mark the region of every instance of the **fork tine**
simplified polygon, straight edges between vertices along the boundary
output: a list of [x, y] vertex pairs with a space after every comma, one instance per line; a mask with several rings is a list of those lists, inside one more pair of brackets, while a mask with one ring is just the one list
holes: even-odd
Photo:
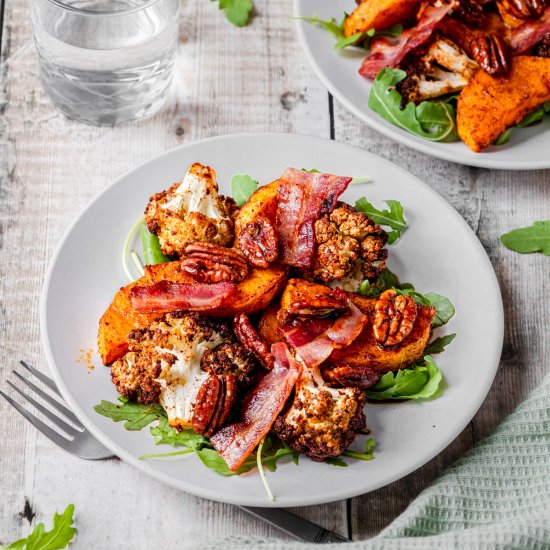
[[63, 405], [28, 380], [24, 378], [21, 374], [14, 370], [12, 371], [15, 376], [29, 387], [33, 391], [55, 408], [59, 412], [72, 422], [79, 428], [83, 430], [85, 429], [75, 415], [68, 409]]
[[50, 378], [39, 371], [35, 368], [31, 366], [24, 361], [20, 360], [20, 364], [41, 381], [60, 396], [61, 395], [54, 381]]
[[70, 453], [70, 446], [71, 442], [60, 434], [52, 429], [32, 414], [2, 391], [0, 389], [0, 394], [5, 399], [36, 428], [56, 444]]
[[73, 438], [75, 437], [77, 433], [73, 427], [68, 424], [58, 416], [47, 409], [31, 397], [9, 381], [6, 382], [25, 399], [29, 402], [38, 410], [54, 423], [55, 425], [66, 433], [68, 437]]

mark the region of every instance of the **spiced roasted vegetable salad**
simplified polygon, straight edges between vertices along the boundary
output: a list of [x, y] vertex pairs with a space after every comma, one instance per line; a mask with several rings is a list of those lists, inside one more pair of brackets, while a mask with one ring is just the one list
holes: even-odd
[[[351, 206], [341, 199], [352, 178], [288, 167], [276, 181], [260, 187], [250, 176], [235, 176], [231, 182], [234, 199], [220, 195], [214, 169], [195, 163], [182, 181], [151, 197], [142, 220], [135, 225], [124, 247], [124, 259], [131, 257], [142, 275], [118, 291], [99, 322], [98, 345], [102, 361], [111, 367], [111, 378], [120, 396], [118, 404], [103, 401], [95, 408], [98, 413], [124, 423], [127, 429], [141, 429], [149, 425], [156, 442], [183, 448], [157, 456], [196, 453], [205, 465], [224, 475], [240, 474], [258, 465], [263, 478], [263, 468], [275, 469], [278, 459], [290, 455], [296, 463], [300, 454], [338, 466], [347, 466], [342, 458], [370, 460], [375, 440], [369, 436], [362, 451], [348, 449], [357, 436], [369, 433], [365, 411], [369, 401], [433, 398], [441, 392], [442, 374], [431, 355], [442, 352], [455, 336], [451, 334], [432, 340], [433, 329], [444, 325], [455, 313], [450, 300], [436, 293], [421, 294], [409, 283], [401, 283], [386, 266], [389, 243], [397, 242], [407, 226], [403, 207], [397, 200], [387, 200], [387, 208], [378, 209], [364, 197]], [[128, 244], [138, 230], [141, 236], [145, 266], [135, 251], [128, 252]]]
[[370, 108], [389, 122], [422, 138], [433, 141], [451, 141], [459, 138], [475, 153], [493, 144], [499, 145], [507, 141], [513, 128], [526, 126], [539, 122], [550, 110], [550, 6], [546, 0], [363, 0], [339, 22], [335, 19], [324, 21], [316, 17], [302, 18], [329, 30], [337, 39], [336, 48], [363, 48], [367, 54], [359, 68], [359, 74], [373, 82], [367, 102]]

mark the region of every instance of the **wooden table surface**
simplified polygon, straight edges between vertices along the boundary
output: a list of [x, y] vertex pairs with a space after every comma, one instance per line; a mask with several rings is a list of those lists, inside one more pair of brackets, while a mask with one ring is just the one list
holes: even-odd
[[[298, 509], [297, 513], [355, 540], [371, 537], [395, 518], [442, 470], [486, 435], [539, 383], [549, 366], [549, 260], [541, 255], [522, 256], [506, 250], [497, 239], [505, 231], [550, 217], [550, 171], [510, 172], [470, 168], [436, 159], [408, 149], [368, 128], [333, 99], [315, 76], [299, 46], [291, 18], [291, 0], [256, 0], [256, 16], [250, 26], [240, 30], [230, 25], [212, 2], [183, 0], [175, 84], [164, 108], [151, 119], [118, 128], [94, 128], [67, 120], [53, 108], [40, 86], [36, 53], [33, 47], [27, 1], [7, 0], [4, 7], [0, 81], [0, 388], [6, 389], [6, 381], [19, 359], [25, 359], [47, 373], [48, 369], [39, 338], [39, 295], [45, 271], [54, 248], [70, 223], [94, 195], [128, 169], [172, 147], [203, 138], [237, 132], [290, 132], [326, 137], [364, 148], [396, 163], [426, 181], [461, 213], [483, 244], [496, 271], [504, 297], [506, 324], [504, 348], [497, 377], [484, 405], [461, 435], [439, 456], [406, 478], [367, 495], [332, 504]], [[191, 546], [206, 537], [234, 535], [281, 536], [276, 531], [231, 506], [197, 498], [171, 489], [117, 459], [86, 463], [59, 450], [0, 399], [0, 545], [26, 534], [39, 519], [49, 523], [54, 512], [73, 502], [77, 508], [78, 548], [167, 548]]]

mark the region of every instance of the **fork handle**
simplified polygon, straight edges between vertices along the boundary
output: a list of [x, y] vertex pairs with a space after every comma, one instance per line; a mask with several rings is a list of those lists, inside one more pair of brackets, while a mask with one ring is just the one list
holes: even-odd
[[344, 537], [321, 527], [311, 522], [280, 508], [243, 507], [239, 506], [239, 508], [283, 531], [301, 540], [320, 544], [336, 542], [350, 542], [350, 539]]

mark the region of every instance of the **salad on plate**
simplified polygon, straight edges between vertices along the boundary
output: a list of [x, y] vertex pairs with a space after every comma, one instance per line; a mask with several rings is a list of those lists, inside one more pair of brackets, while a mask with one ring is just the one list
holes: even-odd
[[358, 69], [361, 76], [373, 81], [368, 100], [369, 108], [394, 125], [430, 141], [452, 141], [460, 139], [474, 152], [480, 152], [492, 144], [500, 145], [509, 141], [512, 130], [538, 123], [550, 110], [550, 8], [544, 0], [364, 0], [340, 21], [334, 18], [327, 21], [314, 17], [300, 18], [325, 28], [336, 37], [335, 49], [362, 48], [367, 52]]
[[[454, 339], [454, 333], [433, 339], [433, 330], [450, 321], [455, 309], [448, 299], [436, 293], [420, 293], [409, 283], [402, 283], [386, 266], [389, 248], [407, 228], [403, 206], [396, 200], [386, 200], [387, 208], [378, 209], [364, 197], [351, 206], [339, 199], [348, 186], [365, 183], [366, 179], [332, 175], [313, 170], [287, 168], [277, 180], [261, 187], [250, 175], [235, 175], [231, 182], [232, 198], [220, 195], [214, 169], [195, 162], [182, 181], [152, 196], [123, 246], [123, 263], [131, 282], [119, 290], [99, 321], [98, 346], [103, 363], [110, 366], [112, 381], [120, 395], [118, 404], [103, 400], [94, 410], [134, 431], [148, 427], [156, 443], [175, 447], [167, 452], [140, 457], [146, 459], [194, 454], [208, 467], [227, 477], [257, 468], [271, 498], [263, 469], [274, 470], [284, 456], [298, 464], [300, 455], [345, 468], [347, 460], [372, 460], [375, 441], [367, 426], [366, 410], [371, 402], [434, 398], [442, 392], [442, 374], [433, 357]], [[142, 249], [141, 257], [132, 246], [139, 233]]]

